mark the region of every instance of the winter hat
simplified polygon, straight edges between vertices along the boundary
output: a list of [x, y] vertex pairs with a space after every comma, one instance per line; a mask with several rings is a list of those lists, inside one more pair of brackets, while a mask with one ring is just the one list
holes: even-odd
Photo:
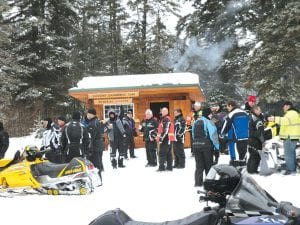
[[248, 102], [252, 102], [256, 103], [256, 96], [252, 95], [251, 95], [249, 96], [248, 97]]
[[116, 113], [112, 110], [110, 111], [109, 111], [108, 115], [110, 116], [112, 113], [115, 117]]
[[75, 120], [80, 120], [81, 118], [81, 113], [78, 111], [74, 111], [72, 115], [72, 119]]
[[60, 120], [66, 122], [66, 117], [62, 115], [58, 117], [57, 120]]
[[127, 114], [133, 114], [133, 110], [132, 109], [128, 109]]
[[95, 115], [96, 115], [96, 110], [93, 108], [89, 108], [91, 109], [88, 109], [87, 113], [89, 113]]
[[210, 108], [204, 108], [202, 111], [202, 116], [208, 119], [210, 118], [208, 117], [212, 112]]

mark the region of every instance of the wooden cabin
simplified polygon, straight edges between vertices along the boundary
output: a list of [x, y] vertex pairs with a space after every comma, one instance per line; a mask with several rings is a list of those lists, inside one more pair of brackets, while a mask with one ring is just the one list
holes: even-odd
[[[103, 119], [108, 119], [108, 112], [113, 109], [118, 113], [121, 104], [126, 112], [129, 108], [133, 110], [133, 115], [136, 122], [136, 128], [138, 128], [140, 122], [144, 117], [145, 110], [150, 108], [152, 110], [155, 117], [159, 118], [160, 109], [163, 107], [168, 107], [171, 118], [174, 118], [174, 110], [177, 108], [181, 108], [185, 118], [191, 111], [192, 105], [196, 100], [201, 102], [205, 101], [204, 95], [199, 83], [199, 77], [197, 74], [189, 73], [165, 73], [161, 74], [126, 75], [104, 76], [97, 76], [85, 77], [80, 81], [78, 82], [77, 87], [69, 89], [69, 95], [85, 103], [87, 108], [92, 106], [96, 109], [98, 118]], [[142, 135], [141, 132], [136, 141], [136, 147], [144, 147], [144, 144], [142, 140]], [[187, 131], [185, 147], [190, 147], [190, 136]]]

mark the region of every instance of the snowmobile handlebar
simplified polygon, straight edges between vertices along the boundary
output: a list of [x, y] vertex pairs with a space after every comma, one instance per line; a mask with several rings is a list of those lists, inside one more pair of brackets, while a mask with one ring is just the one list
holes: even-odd
[[269, 202], [269, 205], [277, 208], [276, 212], [282, 214], [288, 218], [288, 219], [294, 221], [291, 223], [287, 223], [290, 224], [299, 224], [300, 222], [300, 208], [293, 206], [293, 204], [292, 203], [283, 201], [284, 202], [278, 202], [280, 203], [274, 202]]

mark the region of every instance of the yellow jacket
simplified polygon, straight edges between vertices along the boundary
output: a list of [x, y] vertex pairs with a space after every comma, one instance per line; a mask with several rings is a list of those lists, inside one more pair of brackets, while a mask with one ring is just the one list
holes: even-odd
[[286, 139], [299, 140], [300, 138], [300, 116], [297, 111], [290, 109], [292, 110], [288, 110], [283, 117], [275, 117], [275, 123], [279, 124], [280, 126], [280, 131], [279, 135], [281, 139]]

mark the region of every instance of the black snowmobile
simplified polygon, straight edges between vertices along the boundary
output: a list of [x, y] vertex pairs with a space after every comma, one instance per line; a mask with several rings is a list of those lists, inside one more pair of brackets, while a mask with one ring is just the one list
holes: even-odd
[[204, 182], [204, 186], [205, 192], [201, 192], [200, 201], [204, 201], [218, 203], [215, 207], [206, 206], [203, 211], [195, 213], [182, 219], [157, 223], [134, 221], [124, 212], [120, 209], [111, 210], [101, 215], [88, 225], [300, 225], [300, 209], [287, 202], [282, 202], [278, 203], [273, 197], [259, 186], [251, 176], [247, 172], [245, 168], [241, 172], [233, 166], [225, 165], [215, 165], [210, 170]]

